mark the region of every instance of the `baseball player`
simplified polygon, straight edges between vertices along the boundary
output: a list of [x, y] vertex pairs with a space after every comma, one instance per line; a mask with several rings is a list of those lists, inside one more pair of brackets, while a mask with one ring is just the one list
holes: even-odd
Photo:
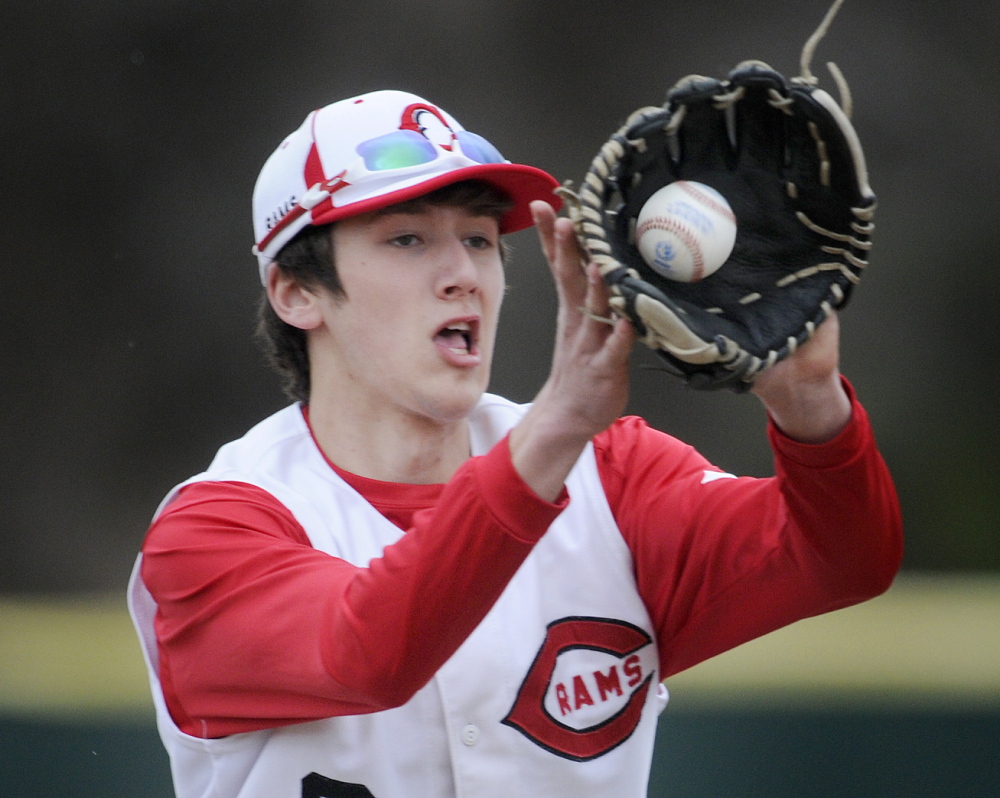
[[[901, 528], [897, 498], [864, 411], [838, 370], [838, 320], [832, 316], [806, 345], [759, 377], [752, 388], [767, 410], [776, 477], [740, 479], [713, 466], [692, 448], [624, 413], [633, 325], [622, 317], [610, 324], [609, 296], [595, 267], [584, 268], [571, 221], [557, 216], [554, 178], [530, 166], [514, 164], [438, 106], [406, 92], [380, 90], [315, 110], [277, 149], [260, 172], [253, 199], [255, 249], [266, 294], [259, 327], [294, 402], [221, 449], [206, 470], [172, 490], [156, 513], [130, 584], [130, 606], [147, 660], [159, 727], [179, 798], [621, 796], [645, 796], [658, 716], [667, 702], [664, 678], [787, 623], [871, 598], [888, 588], [900, 564]], [[550, 375], [530, 406], [486, 393], [506, 278], [503, 234], [535, 225], [558, 290], [557, 334]]]

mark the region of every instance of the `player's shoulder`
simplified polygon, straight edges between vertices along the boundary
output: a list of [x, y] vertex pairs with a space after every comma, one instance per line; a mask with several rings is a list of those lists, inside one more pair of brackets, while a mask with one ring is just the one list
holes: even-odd
[[321, 457], [315, 444], [301, 404], [295, 403], [276, 412], [254, 425], [242, 436], [223, 445], [217, 452], [207, 469], [195, 479], [230, 480], [241, 480], [255, 482], [260, 475], [283, 472], [297, 464], [312, 463]]
[[664, 448], [679, 451], [689, 451], [694, 448], [679, 439], [667, 433], [652, 427], [643, 417], [635, 415], [627, 415], [618, 418], [605, 430], [597, 435], [594, 440], [595, 447], [603, 449], [628, 449], [648, 443], [653, 443]]
[[301, 403], [294, 403], [283, 408], [258, 422], [238, 438], [222, 446], [215, 459], [219, 459], [226, 452], [239, 451], [244, 458], [252, 451], [266, 451], [290, 440], [299, 439], [310, 435]]
[[272, 473], [284, 470], [310, 458], [315, 459], [314, 444], [300, 404], [296, 403], [280, 410], [251, 427], [244, 435], [221, 446], [206, 469], [178, 483], [166, 494], [153, 517], [159, 517], [168, 507], [173, 505], [182, 491], [192, 498], [206, 496], [216, 498], [211, 487], [187, 490], [195, 485], [219, 485], [218, 492], [223, 496], [230, 491], [268, 492], [263, 485]]
[[599, 467], [613, 471], [625, 478], [632, 473], [645, 471], [655, 464], [658, 470], [686, 467], [691, 468], [704, 468], [708, 463], [694, 447], [667, 433], [650, 426], [646, 420], [639, 416], [630, 415], [621, 417], [594, 438], [593, 443]]

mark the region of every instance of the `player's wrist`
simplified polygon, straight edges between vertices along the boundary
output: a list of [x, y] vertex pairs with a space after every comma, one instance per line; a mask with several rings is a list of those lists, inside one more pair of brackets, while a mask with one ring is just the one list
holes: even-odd
[[591, 425], [572, 420], [554, 408], [551, 401], [547, 401], [543, 391], [527, 414], [510, 433], [509, 440], [511, 459], [515, 469], [528, 486], [541, 498], [551, 502], [560, 494], [570, 471], [587, 444], [595, 433], [591, 431]]
[[772, 422], [786, 436], [801, 443], [820, 444], [833, 440], [849, 423], [852, 416], [852, 402], [843, 386], [839, 372], [833, 371], [824, 378], [794, 382], [786, 382], [772, 385], [768, 391], [758, 395], [763, 403]]

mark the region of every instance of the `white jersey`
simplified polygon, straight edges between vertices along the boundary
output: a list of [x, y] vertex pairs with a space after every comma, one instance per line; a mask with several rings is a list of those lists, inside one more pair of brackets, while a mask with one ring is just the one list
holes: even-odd
[[[666, 704], [666, 691], [659, 681], [653, 628], [636, 586], [631, 555], [617, 527], [602, 488], [592, 448], [588, 447], [566, 480], [571, 501], [529, 555], [487, 616], [427, 685], [402, 707], [369, 714], [338, 717], [217, 739], [202, 739], [183, 734], [170, 718], [159, 686], [153, 620], [156, 606], [141, 580], [137, 562], [130, 588], [130, 607], [146, 655], [161, 737], [169, 753], [177, 798], [336, 798], [340, 796], [386, 798], [640, 797], [645, 796], [658, 715]], [[207, 471], [188, 481], [244, 481], [268, 491], [295, 516], [315, 548], [363, 567], [403, 534], [330, 469], [313, 440], [299, 408], [294, 405], [263, 421], [239, 440], [223, 447]], [[508, 432], [526, 410], [497, 396], [485, 395], [470, 418], [473, 455], [484, 454]]]

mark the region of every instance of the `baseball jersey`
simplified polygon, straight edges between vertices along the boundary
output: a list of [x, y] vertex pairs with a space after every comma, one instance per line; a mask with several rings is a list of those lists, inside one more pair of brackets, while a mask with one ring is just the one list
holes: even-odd
[[[736, 566], [704, 559], [700, 579], [678, 561], [693, 538], [674, 540], [657, 553], [625, 508], [621, 444], [598, 441], [600, 452], [588, 448], [567, 481], [568, 496], [551, 508], [526, 507], [536, 530], [519, 529], [514, 515], [527, 497], [515, 495], [511, 507], [491, 506], [489, 512], [515, 541], [482, 546], [475, 521], [460, 520], [436, 557], [423, 556], [430, 575], [409, 604], [435, 603], [441, 627], [414, 617], [414, 625], [357, 646], [349, 641], [352, 625], [338, 623], [336, 645], [363, 661], [345, 665], [305, 635], [287, 657], [315, 658], [331, 682], [341, 675], [346, 687], [316, 696], [304, 684], [296, 697], [295, 680], [306, 678], [292, 666], [279, 697], [266, 677], [258, 708], [251, 694], [229, 700], [229, 710], [188, 713], [176, 687], [188, 680], [173, 658], [167, 674], [159, 656], [171, 650], [174, 635], [146, 588], [141, 560], [132, 587], [132, 610], [145, 645], [162, 736], [170, 754], [178, 795], [353, 795], [348, 785], [365, 785], [360, 795], [644, 795], [656, 716], [667, 698], [658, 683], [664, 675], [801, 616], [852, 603], [886, 586], [898, 562], [898, 529], [892, 530], [894, 496], [887, 496], [884, 475], [869, 478], [861, 493], [883, 494], [876, 525], [884, 531], [860, 547], [877, 563], [879, 586], [860, 586], [855, 574], [835, 578], [808, 558], [824, 559], [821, 545], [763, 544], [794, 552], [783, 566], [748, 537], [716, 547], [719, 561], [736, 558]], [[190, 482], [250, 486], [301, 527], [306, 539], [295, 544], [391, 583], [379, 570], [404, 567], [386, 557], [409, 538], [324, 461], [297, 406], [266, 420], [240, 441], [223, 448], [210, 469]], [[793, 527], [784, 516], [800, 498], [789, 488], [776, 506], [774, 480], [735, 480], [674, 441], [669, 459], [656, 463], [657, 478], [705, 495], [670, 501], [675, 516], [710, 540], [733, 523], [725, 513], [745, 513], [748, 500], [762, 515], [751, 524], [761, 535]], [[487, 395], [471, 419], [473, 454], [466, 477], [473, 483], [498, 479], [514, 485], [503, 437], [524, 410]], [[740, 602], [741, 589], [711, 571], [736, 568], [772, 586], [773, 597], [758, 593], [765, 617]], [[391, 699], [365, 698], [381, 690], [353, 684], [364, 671], [418, 682]], [[249, 596], [241, 604], [267, 627], [277, 607]], [[205, 705], [227, 703], [226, 677], [220, 673]], [[242, 592], [268, 594], [266, 567]], [[858, 544], [849, 533], [835, 543], [853, 559]], [[241, 670], [223, 661], [202, 662], [202, 670]], [[324, 608], [328, 597], [306, 593], [297, 598]], [[710, 619], [724, 611], [736, 617], [714, 629]], [[880, 459], [866, 453], [867, 472], [879, 472]], [[809, 471], [832, 454], [812, 451]], [[380, 624], [356, 623], [352, 632], [361, 635]], [[707, 635], [701, 645], [684, 641], [699, 630]], [[711, 496], [729, 507], [705, 511]], [[863, 438], [866, 424], [855, 421], [853, 436]], [[203, 627], [213, 628], [209, 609]], [[646, 510], [661, 511], [650, 498]], [[227, 713], [252, 717], [221, 719]]]

